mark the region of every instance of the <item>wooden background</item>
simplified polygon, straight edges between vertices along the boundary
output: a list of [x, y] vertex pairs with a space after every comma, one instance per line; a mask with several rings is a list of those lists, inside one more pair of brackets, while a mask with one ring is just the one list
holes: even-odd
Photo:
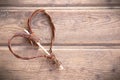
[[[120, 80], [120, 0], [0, 0], [0, 80]], [[15, 58], [8, 49], [7, 44], [8, 39], [16, 32], [22, 32], [24, 27], [26, 29], [26, 23], [27, 19], [35, 9], [46, 9], [46, 11], [52, 18], [53, 23], [55, 24], [56, 30], [56, 38], [54, 44], [53, 50], [55, 54], [62, 63], [65, 69], [63, 71], [53, 70], [50, 69], [52, 68], [44, 58], [40, 58], [27, 61]], [[49, 30], [49, 25], [45, 16], [37, 15], [32, 22], [33, 29], [40, 38], [43, 45], [47, 48], [49, 40], [50, 40], [49, 35], [50, 35]], [[35, 50], [32, 52], [30, 45], [26, 41], [25, 39], [21, 38], [13, 41], [14, 47], [13, 45], [14, 50], [22, 55], [27, 56], [36, 55], [38, 54], [32, 53], [36, 51], [39, 55], [39, 52]]]

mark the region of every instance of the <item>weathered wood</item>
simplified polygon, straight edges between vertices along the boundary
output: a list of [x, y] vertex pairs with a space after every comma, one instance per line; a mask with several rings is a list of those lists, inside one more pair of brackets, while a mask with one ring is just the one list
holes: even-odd
[[[120, 49], [89, 49], [67, 50], [54, 50], [54, 52], [61, 61], [62, 62], [65, 69], [66, 70], [60, 71], [53, 69], [51, 72], [50, 68], [51, 68], [44, 58], [35, 59], [27, 61], [18, 59], [13, 56], [7, 49], [7, 47], [3, 48], [0, 48], [0, 80], [38, 80], [119, 80], [120, 78]], [[19, 52], [20, 52], [20, 48], [16, 48], [15, 50]], [[26, 49], [22, 49], [25, 51], [26, 53]]]
[[[120, 43], [120, 36], [119, 38], [120, 32], [120, 26], [119, 28], [120, 22], [120, 10], [113, 9], [113, 10], [74, 10], [76, 11], [63, 10], [57, 11], [59, 10], [47, 10], [48, 14], [51, 16], [56, 28], [56, 37], [55, 44], [58, 45], [79, 45], [84, 44], [97, 45], [119, 45]], [[27, 18], [28, 18], [33, 10], [21, 11], [23, 10], [1, 10], [0, 13], [0, 44], [6, 44], [8, 40], [13, 34], [17, 32], [21, 32], [23, 30], [20, 28], [26, 27]], [[42, 16], [41, 18], [42, 13], [41, 15], [36, 15], [38, 16], [34, 18], [32, 23], [33, 29], [38, 36], [40, 36], [41, 40], [42, 43], [46, 43], [49, 42], [50, 38], [49, 39], [50, 34], [49, 29], [49, 25], [45, 16]], [[19, 43], [22, 41], [23, 43], [23, 40], [22, 40], [15, 39], [17, 40], [12, 43], [14, 43], [18, 42]]]
[[0, 0], [0, 6], [22, 6], [20, 7], [27, 6], [109, 6], [109, 7], [113, 6], [117, 6], [118, 5], [119, 6], [120, 5], [120, 1], [118, 0], [59, 0], [61, 1], [55, 0], [44, 0], [46, 1], [42, 0]]
[[[0, 0], [0, 80], [120, 80], [120, 24], [120, 9], [116, 9], [120, 7], [120, 0]], [[18, 59], [13, 56], [8, 49], [7, 44], [8, 39], [15, 33], [23, 32], [23, 28], [27, 28], [26, 21], [27, 23], [27, 19], [34, 10], [39, 8], [43, 8], [47, 10], [51, 17], [56, 28], [56, 39], [53, 47], [53, 51], [57, 57], [62, 63], [65, 69], [65, 70], [61, 71], [55, 70], [48, 62], [45, 58], [39, 58], [27, 61], [25, 60]], [[42, 44], [46, 44], [43, 46], [48, 50], [48, 44], [50, 41], [50, 33], [49, 24], [46, 17], [42, 14], [35, 16], [32, 22], [32, 27], [36, 35], [38, 35]], [[36, 47], [28, 46], [29, 45], [27, 40], [22, 38], [17, 39], [12, 41], [14, 45], [12, 47], [15, 52], [22, 56], [35, 56], [41, 54], [45, 54], [40, 50], [38, 51]]]

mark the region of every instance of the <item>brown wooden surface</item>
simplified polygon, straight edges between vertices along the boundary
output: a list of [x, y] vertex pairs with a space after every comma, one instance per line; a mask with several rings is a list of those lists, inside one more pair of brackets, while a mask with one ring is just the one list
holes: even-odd
[[[75, 11], [65, 10], [49, 10], [47, 11], [51, 16], [56, 28], [56, 36], [55, 43], [53, 44], [62, 45], [70, 45], [68, 44], [75, 45], [88, 44], [95, 45], [99, 44], [103, 45], [110, 44], [120, 44], [120, 36], [119, 38], [120, 32], [120, 10], [118, 9], [115, 9], [111, 10], [79, 10]], [[22, 31], [21, 28], [25, 27], [27, 19], [30, 15], [33, 10], [31, 11], [29, 10], [25, 11], [19, 10], [11, 11], [13, 10], [9, 10], [5, 11], [1, 11], [0, 16], [0, 37], [2, 37], [0, 40], [0, 44], [6, 44], [8, 39], [14, 34], [12, 33], [20, 32]], [[42, 43], [46, 43], [50, 38], [46, 38], [49, 36], [50, 32], [48, 31], [49, 27], [49, 25], [46, 20], [45, 17], [38, 16], [33, 19], [33, 29], [38, 36], [42, 37], [41, 41]], [[12, 43], [14, 43], [22, 41], [23, 40], [17, 40]], [[45, 37], [43, 37], [44, 34]], [[61, 15], [62, 13], [62, 17]]]
[[[120, 27], [119, 29], [120, 22], [119, 9], [115, 9], [111, 10], [105, 9], [107, 10], [52, 10], [47, 10], [47, 11], [51, 16], [56, 27], [56, 38], [55, 42], [54, 51], [58, 58], [63, 64], [65, 70], [61, 71], [55, 70], [54, 68], [51, 72], [51, 67], [48, 63], [44, 58], [40, 58], [28, 61], [21, 60], [16, 58], [11, 54], [6, 45], [8, 40], [14, 33], [23, 31], [21, 28], [25, 27], [27, 19], [30, 14], [33, 10], [29, 10], [25, 11], [23, 10], [1, 10], [0, 15], [0, 22], [1, 20], [0, 27], [0, 80], [119, 80], [120, 78], [120, 45], [119, 47], [120, 39], [119, 35]], [[49, 26], [44, 17], [39, 21], [40, 16], [38, 15], [33, 21], [32, 25], [34, 25], [33, 29], [36, 33], [37, 35], [41, 37], [40, 33], [46, 32]], [[13, 48], [16, 52], [21, 53], [21, 55], [34, 56], [34, 55], [30, 48], [27, 48], [28, 43], [24, 44], [27, 46], [23, 47], [23, 45], [17, 46], [19, 45], [18, 43], [26, 42], [26, 40], [24, 39], [15, 39], [17, 40], [12, 42], [16, 44]], [[43, 43], [45, 43], [48, 39], [47, 38], [49, 34], [47, 32], [47, 36], [43, 37], [42, 42]], [[42, 24], [39, 22], [43, 22]], [[62, 16], [60, 15], [63, 14]], [[43, 27], [42, 29], [40, 28]]]
[[[0, 0], [0, 80], [120, 80], [120, 0]], [[52, 18], [53, 23], [55, 24], [56, 30], [56, 36], [54, 44], [53, 51], [57, 57], [62, 63], [65, 69], [63, 71], [59, 71], [53, 68], [45, 58], [39, 58], [27, 61], [15, 58], [8, 49], [7, 44], [8, 39], [15, 33], [23, 32], [23, 29], [27, 27], [26, 25], [27, 19], [33, 11], [40, 8], [44, 8]], [[46, 17], [42, 14], [35, 16], [32, 22], [32, 27], [36, 35], [40, 36], [40, 40], [46, 49], [48, 49], [48, 44], [50, 40], [50, 36], [49, 25]], [[22, 56], [35, 56], [43, 53], [42, 51], [35, 48], [31, 47], [27, 40], [22, 38], [17, 38], [13, 40], [13, 48], [15, 52]]]
[[[0, 80], [38, 80], [76, 80], [119, 80], [120, 78], [120, 49], [74, 49], [76, 50], [70, 49], [63, 50], [61, 49], [54, 49], [54, 52], [57, 56], [62, 62], [65, 69], [66, 70], [61, 71], [55, 70], [50, 71], [51, 66], [48, 64], [44, 58], [35, 59], [27, 61], [21, 60], [16, 58], [8, 51], [6, 47], [1, 47], [0, 58]], [[21, 47], [18, 47], [14, 50], [19, 52]], [[26, 50], [22, 49], [23, 50], [26, 52]]]
[[22, 6], [20, 7], [27, 6], [52, 6], [50, 7], [57, 6], [107, 6], [111, 7], [112, 6], [116, 6], [120, 5], [120, 1], [118, 0], [58, 0], [60, 1], [56, 0], [0, 0], [0, 5], [3, 6]]

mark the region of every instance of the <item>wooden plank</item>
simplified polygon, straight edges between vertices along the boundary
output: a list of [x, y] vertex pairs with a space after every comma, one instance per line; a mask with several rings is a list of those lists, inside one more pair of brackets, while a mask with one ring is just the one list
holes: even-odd
[[38, 1], [34, 0], [0, 0], [0, 6], [22, 6], [20, 7], [27, 6], [33, 6], [31, 7], [36, 6], [53, 6], [51, 7], [56, 6], [110, 6], [108, 7], [115, 6], [119, 6], [120, 5], [120, 1], [118, 0], [59, 0], [61, 1], [56, 0], [52, 1], [54, 0], [44, 0], [46, 1], [42, 0], [36, 0]]
[[[55, 45], [80, 45], [84, 44], [97, 45], [119, 45], [120, 43], [120, 36], [119, 38], [120, 32], [120, 26], [119, 28], [120, 22], [120, 10], [115, 9], [113, 10], [74, 10], [47, 10], [48, 14], [51, 16], [56, 28], [56, 36]], [[8, 40], [13, 34], [17, 32], [21, 32], [22, 31], [21, 27], [22, 28], [26, 27], [27, 18], [28, 18], [33, 10], [25, 10], [27, 11], [21, 10], [1, 10], [0, 13], [0, 44], [6, 44]], [[50, 37], [49, 25], [47, 21], [46, 17], [41, 15], [36, 15], [38, 16], [34, 18], [32, 23], [33, 29], [35, 32], [35, 34], [39, 36], [41, 40], [41, 43], [46, 43], [50, 41]], [[14, 43], [20, 43], [25, 41], [24, 39], [22, 40], [17, 39], [12, 42]]]
[[[51, 67], [48, 63], [44, 58], [35, 59], [27, 61], [21, 60], [16, 58], [5, 48], [0, 48], [0, 80], [38, 80], [59, 80], [119, 80], [120, 78], [120, 49], [89, 49], [67, 50], [54, 50], [54, 52], [58, 58], [62, 63], [65, 69], [63, 71], [59, 71], [54, 69], [51, 71]], [[18, 48], [14, 50], [20, 52], [20, 48]], [[22, 49], [25, 51], [26, 53], [26, 49]]]

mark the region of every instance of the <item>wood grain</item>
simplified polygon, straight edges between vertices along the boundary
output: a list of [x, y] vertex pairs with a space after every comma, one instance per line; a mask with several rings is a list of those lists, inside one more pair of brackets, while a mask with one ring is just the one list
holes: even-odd
[[[4, 48], [0, 48], [0, 80], [38, 80], [76, 80], [119, 80], [120, 78], [120, 49], [89, 49], [67, 50], [54, 50], [54, 52], [57, 56], [59, 60], [61, 60], [62, 63], [65, 69], [66, 70], [60, 71], [53, 69], [51, 72], [51, 67], [48, 63], [44, 58], [35, 59], [26, 61], [25, 60], [21, 60], [16, 58], [8, 51], [6, 47]], [[20, 48], [18, 48], [14, 50], [20, 52]], [[22, 49], [25, 51], [26, 53], [26, 49]]]
[[[0, 0], [0, 80], [120, 80], [120, 7], [120, 0]], [[39, 58], [27, 61], [25, 60], [18, 59], [13, 56], [8, 49], [7, 44], [8, 40], [13, 34], [23, 32], [23, 29], [27, 29], [27, 19], [34, 10], [39, 8], [43, 8], [47, 10], [48, 14], [52, 17], [52, 20], [55, 25], [56, 29], [56, 35], [54, 44], [53, 51], [57, 57], [62, 63], [65, 69], [61, 71], [56, 70], [45, 58]], [[40, 37], [40, 40], [46, 49], [48, 49], [48, 45], [50, 41], [50, 29], [48, 19], [41, 13], [34, 18], [31, 24], [32, 28], [36, 35]], [[44, 54], [42, 50], [38, 50], [36, 47], [28, 46], [30, 45], [26, 39], [21, 38], [17, 38], [13, 40], [13, 44], [12, 48], [18, 54], [22, 56], [35, 56], [40, 54]]]
[[119, 6], [120, 5], [120, 1], [118, 0], [59, 0], [61, 1], [55, 0], [44, 0], [46, 1], [42, 0], [0, 0], [0, 6], [22, 6], [20, 7], [27, 6], [33, 6], [31, 7], [36, 6], [51, 6], [49, 7], [58, 6], [56, 7], [61, 6], [65, 6], [63, 7], [70, 6], [110, 6], [108, 7], [115, 6]]
[[[52, 17], [53, 23], [55, 24], [56, 30], [56, 36], [55, 45], [80, 45], [84, 44], [97, 45], [119, 45], [120, 43], [120, 36], [119, 38], [120, 32], [120, 10], [118, 9], [115, 9], [111, 10], [71, 10], [47, 10], [48, 14]], [[17, 32], [21, 32], [23, 30], [20, 28], [26, 28], [26, 25], [27, 19], [33, 11], [34, 10], [26, 10], [28, 11], [20, 10], [1, 10], [0, 13], [0, 44], [7, 44], [8, 39], [15, 33]], [[47, 21], [47, 19], [44, 15], [40, 14], [35, 17], [32, 22], [32, 27], [36, 34], [37, 35], [40, 37], [41, 41], [41, 43], [47, 43], [50, 41], [50, 37], [49, 24]], [[26, 40], [15, 39], [17, 40], [12, 43], [19, 43], [24, 41]]]

